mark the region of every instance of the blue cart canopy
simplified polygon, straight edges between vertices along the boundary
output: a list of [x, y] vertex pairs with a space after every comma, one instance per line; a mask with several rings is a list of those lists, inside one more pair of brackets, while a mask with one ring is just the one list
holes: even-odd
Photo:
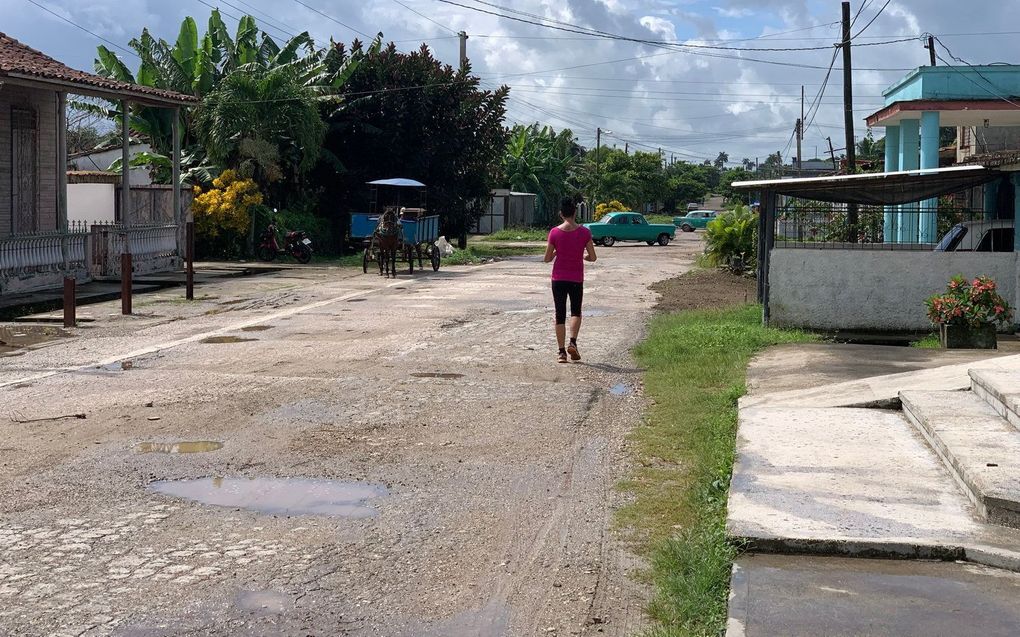
[[369, 185], [376, 185], [400, 187], [418, 187], [422, 188], [426, 187], [424, 184], [415, 180], [403, 178], [394, 178], [390, 179], [385, 179], [368, 182]]

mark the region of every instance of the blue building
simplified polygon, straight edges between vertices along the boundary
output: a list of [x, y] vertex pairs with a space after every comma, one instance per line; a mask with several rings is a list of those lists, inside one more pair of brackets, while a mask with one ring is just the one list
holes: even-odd
[[[919, 67], [884, 92], [885, 107], [867, 117], [867, 126], [885, 128], [885, 172], [939, 168], [939, 132], [942, 127], [957, 127], [957, 159], [962, 163], [977, 163], [1003, 171], [1003, 177], [984, 186], [982, 207], [986, 219], [1016, 219], [1020, 214], [1020, 65], [986, 65], [965, 67], [945, 66]], [[935, 213], [939, 202], [933, 199], [918, 203], [885, 207], [884, 236], [886, 242], [931, 244], [938, 240]]]

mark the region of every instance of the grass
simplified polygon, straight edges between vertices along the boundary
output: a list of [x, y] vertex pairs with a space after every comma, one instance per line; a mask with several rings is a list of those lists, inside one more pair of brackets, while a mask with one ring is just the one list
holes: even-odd
[[919, 340], [913, 341], [910, 344], [911, 347], [923, 349], [941, 349], [941, 344], [939, 335], [935, 333], [932, 333]]
[[659, 214], [644, 215], [649, 224], [662, 224], [673, 225], [673, 217], [669, 215]]
[[548, 228], [544, 229], [538, 228], [518, 227], [520, 228], [508, 228], [485, 236], [479, 239], [481, 241], [491, 242], [500, 241], [546, 241], [548, 236]]
[[494, 258], [498, 259], [513, 256], [536, 255], [543, 254], [545, 250], [544, 246], [510, 246], [488, 245], [475, 243], [470, 245], [464, 250], [455, 250], [453, 254], [443, 258], [442, 263], [452, 265], [461, 265], [478, 264], [487, 259]]
[[640, 551], [649, 558], [655, 594], [648, 610], [657, 625], [648, 633], [656, 637], [719, 635], [725, 625], [731, 565], [739, 549], [728, 542], [725, 533], [726, 501], [734, 456], [738, 398], [745, 393], [745, 369], [754, 353], [772, 345], [813, 340], [809, 334], [762, 327], [760, 306], [745, 306], [734, 309], [684, 312], [653, 318], [647, 339], [635, 349], [636, 360], [645, 368], [645, 392], [654, 402], [644, 424], [632, 434], [632, 447], [638, 467], [621, 486], [633, 496], [632, 502], [618, 512], [618, 522], [630, 529]]

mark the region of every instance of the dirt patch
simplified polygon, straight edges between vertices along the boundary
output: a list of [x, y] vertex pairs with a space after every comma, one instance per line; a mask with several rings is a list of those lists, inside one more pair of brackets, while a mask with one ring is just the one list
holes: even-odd
[[653, 284], [650, 288], [662, 296], [654, 309], [661, 312], [677, 312], [691, 310], [727, 308], [756, 301], [756, 280], [752, 277], [735, 275], [725, 270], [708, 269], [691, 271], [675, 278], [669, 279]]

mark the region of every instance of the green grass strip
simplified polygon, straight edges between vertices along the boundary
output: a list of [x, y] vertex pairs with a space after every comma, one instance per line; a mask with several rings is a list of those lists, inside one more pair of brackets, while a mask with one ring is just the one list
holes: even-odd
[[481, 241], [541, 241], [543, 242], [547, 240], [549, 229], [525, 227], [519, 227], [515, 228], [507, 228], [482, 237], [477, 240]]
[[637, 468], [622, 487], [633, 495], [633, 501], [619, 512], [618, 521], [632, 531], [639, 550], [649, 558], [654, 597], [647, 610], [656, 625], [647, 634], [657, 637], [720, 634], [725, 625], [731, 566], [738, 549], [727, 542], [725, 532], [726, 501], [734, 457], [738, 398], [745, 393], [746, 368], [753, 355], [771, 345], [815, 340], [806, 333], [762, 327], [759, 306], [745, 306], [726, 310], [685, 312], [653, 318], [647, 339], [635, 349], [636, 360], [645, 370], [645, 393], [654, 402], [643, 425], [633, 432], [631, 440]]

